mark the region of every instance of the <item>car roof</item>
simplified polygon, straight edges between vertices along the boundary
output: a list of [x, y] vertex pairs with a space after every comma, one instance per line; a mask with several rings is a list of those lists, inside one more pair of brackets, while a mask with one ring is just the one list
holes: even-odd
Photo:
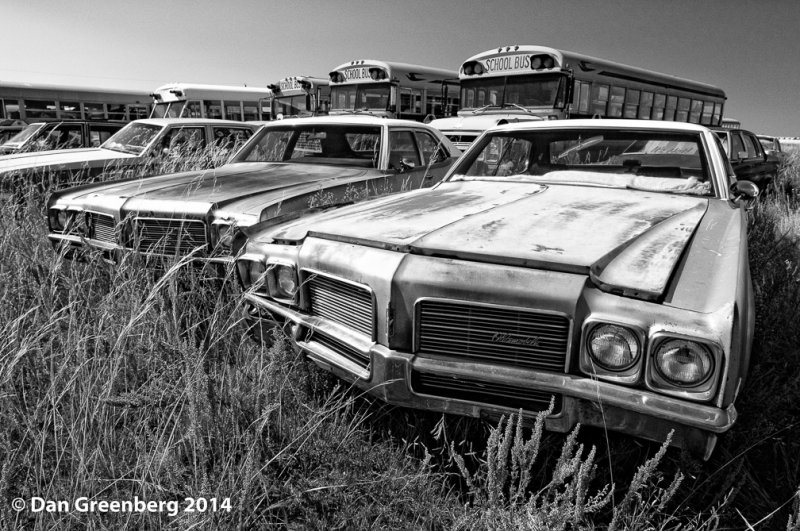
[[386, 118], [369, 115], [348, 114], [346, 115], [325, 116], [313, 117], [289, 118], [265, 122], [258, 122], [267, 125], [290, 125], [314, 123], [317, 124], [357, 124], [364, 125], [419, 126], [432, 129], [429, 125], [420, 122], [408, 120]]
[[565, 120], [530, 121], [511, 123], [493, 127], [488, 131], [507, 130], [565, 129], [586, 129], [607, 128], [649, 130], [657, 131], [662, 130], [696, 132], [705, 132], [710, 131], [708, 127], [701, 125], [684, 122], [648, 120], [604, 119], [571, 119]]
[[199, 125], [203, 124], [232, 126], [233, 125], [253, 126], [253, 122], [245, 122], [239, 121], [204, 118], [149, 118], [132, 121], [131, 123], [141, 123], [161, 126], [178, 123]]

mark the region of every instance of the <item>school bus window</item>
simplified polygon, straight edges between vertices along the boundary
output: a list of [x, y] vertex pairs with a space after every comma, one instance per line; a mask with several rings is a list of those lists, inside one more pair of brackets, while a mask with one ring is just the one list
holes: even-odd
[[6, 101], [5, 106], [6, 118], [11, 119], [17, 119], [21, 118], [20, 108], [18, 103]]
[[241, 121], [242, 117], [241, 102], [226, 101], [224, 102], [225, 110], [225, 118], [229, 120], [234, 120]]
[[678, 100], [677, 96], [668, 96], [667, 100], [665, 113], [664, 120], [671, 121], [675, 121], [675, 116], [677, 105], [677, 100]]
[[80, 104], [77, 102], [72, 102], [60, 101], [59, 104], [60, 117], [63, 119], [67, 119], [71, 118], [78, 119], [81, 117], [80, 110]]
[[638, 110], [640, 95], [640, 91], [636, 90], [628, 89], [626, 96], [626, 100], [624, 114], [624, 118], [636, 118], [638, 114]]
[[714, 103], [709, 101], [705, 101], [707, 102], [703, 102], [703, 107], [701, 121], [700, 123], [703, 125], [711, 125], [713, 117]]
[[188, 118], [198, 118], [202, 117], [201, 102], [195, 100], [193, 101], [189, 101], [185, 104], [182, 112], [181, 117]]
[[612, 86], [610, 89], [610, 93], [607, 116], [614, 118], [618, 118], [622, 116], [622, 110], [625, 94], [625, 88], [623, 87]]
[[207, 100], [203, 102], [204, 104], [205, 110], [207, 118], [216, 119], [222, 119], [222, 109], [220, 101], [214, 100]]
[[27, 98], [24, 102], [25, 106], [25, 111], [28, 118], [56, 118], [56, 108], [55, 101], [31, 100]]
[[475, 107], [475, 93], [474, 89], [469, 89], [465, 91], [463, 99], [466, 101], [466, 106], [470, 108]]
[[254, 120], [259, 120], [258, 106], [257, 102], [243, 102], [244, 114], [244, 121]]
[[123, 120], [126, 118], [125, 113], [125, 104], [119, 104], [109, 103], [108, 106], [108, 118], [116, 120]]
[[691, 101], [689, 120], [692, 123], [700, 123], [701, 114], [702, 112], [703, 104], [702, 100], [695, 100], [697, 99]]
[[660, 120], [664, 119], [664, 109], [666, 101], [666, 94], [654, 94], [654, 102], [652, 116], [653, 119]]
[[678, 105], [676, 115], [676, 121], [688, 121], [690, 107], [691, 105], [691, 101], [689, 98], [679, 97], [678, 100]]
[[722, 113], [722, 104], [718, 103], [714, 103], [714, 108], [712, 125], [719, 125]]
[[608, 100], [609, 93], [609, 89], [608, 85], [596, 84], [592, 88], [592, 114], [603, 116], [606, 114], [606, 104]]
[[640, 98], [640, 104], [638, 116], [639, 119], [649, 119], [651, 116], [651, 110], [653, 102], [653, 92], [642, 91]]
[[578, 113], [583, 114], [587, 114], [589, 111], [590, 84], [585, 82], [576, 81], [575, 91], [573, 101], [574, 104], [577, 100]]
[[104, 104], [100, 103], [84, 103], [84, 112], [87, 119], [105, 119], [105, 111]]
[[132, 120], [143, 119], [148, 117], [149, 112], [147, 107], [143, 105], [142, 106], [136, 105], [129, 105], [128, 107], [129, 119]]

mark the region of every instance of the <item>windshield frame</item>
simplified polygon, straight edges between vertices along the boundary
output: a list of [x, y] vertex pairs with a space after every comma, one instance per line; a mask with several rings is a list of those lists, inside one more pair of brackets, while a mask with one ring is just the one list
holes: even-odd
[[[380, 124], [361, 124], [332, 122], [328, 123], [321, 123], [307, 119], [298, 119], [298, 123], [277, 122], [263, 126], [230, 158], [228, 163], [264, 163], [277, 164], [281, 163], [302, 164], [326, 164], [336, 166], [362, 166], [366, 168], [379, 168], [381, 163], [380, 155], [384, 142], [385, 126]], [[291, 158], [299, 138], [303, 132], [313, 131], [319, 133], [343, 129], [345, 135], [362, 134], [375, 134], [377, 138], [377, 146], [369, 150], [370, 158], [365, 158], [367, 151], [351, 151], [355, 155], [363, 155], [359, 156], [337, 158], [313, 154], [309, 157]], [[286, 139], [286, 146], [281, 153], [280, 160], [251, 160], [251, 155], [257, 151], [262, 141], [269, 135], [281, 134], [279, 133], [291, 133]]]
[[[151, 145], [160, 137], [162, 132], [166, 129], [166, 125], [159, 125], [137, 122], [131, 122], [118, 131], [98, 147], [101, 149], [106, 149], [129, 154], [140, 155], [148, 150]], [[133, 134], [131, 132], [136, 129], [140, 129], [139, 136], [144, 131], [151, 131], [154, 133], [141, 145], [120, 142]], [[136, 138], [138, 134], [134, 134], [132, 138]]]
[[[550, 128], [499, 130], [488, 132], [479, 137], [453, 166], [444, 181], [519, 182], [537, 184], [595, 186], [648, 191], [659, 193], [675, 193], [689, 196], [723, 198], [723, 194], [720, 188], [724, 183], [717, 182], [717, 177], [705, 135], [698, 131], [663, 130], [659, 129], [626, 129], [607, 126], [580, 128], [567, 126], [562, 129]], [[627, 180], [622, 177], [646, 178], [652, 181], [677, 180], [685, 177], [638, 174], [639, 168], [662, 167], [657, 165], [641, 165], [629, 164], [623, 161], [613, 166], [604, 162], [559, 166], [540, 174], [532, 173], [536, 169], [532, 167], [521, 173], [489, 175], [473, 175], [469, 174], [492, 142], [498, 138], [520, 139], [552, 135], [581, 135], [587, 139], [580, 150], [601, 144], [603, 135], [613, 139], [617, 136], [643, 135], [638, 141], [667, 141], [671, 139], [685, 141], [691, 139], [697, 146], [701, 168], [687, 168], [687, 170], [699, 173], [696, 183], [710, 183], [709, 193], [702, 194], [663, 189], [641, 188], [633, 184], [619, 185]], [[558, 174], [565, 176], [576, 172], [597, 177], [597, 181], [583, 180], [564, 180], [557, 178]], [[497, 168], [501, 165], [502, 153], [497, 153]], [[602, 175], [616, 176], [603, 182]], [[601, 137], [600, 141], [592, 142], [593, 137]], [[629, 155], [634, 153], [624, 151], [620, 155]], [[548, 161], [546, 167], [553, 163]], [[687, 180], [693, 176], [687, 175]], [[601, 166], [608, 165], [607, 169]]]

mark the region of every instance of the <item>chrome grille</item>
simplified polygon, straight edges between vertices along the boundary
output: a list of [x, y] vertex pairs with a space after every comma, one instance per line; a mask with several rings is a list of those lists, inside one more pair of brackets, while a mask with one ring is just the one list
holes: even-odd
[[86, 212], [86, 224], [89, 229], [88, 236], [90, 238], [110, 243], [116, 243], [116, 224], [113, 216], [106, 215], [92, 212]]
[[543, 391], [515, 385], [488, 382], [466, 377], [432, 373], [427, 373], [413, 370], [411, 376], [411, 387], [414, 392], [421, 394], [488, 404], [535, 412], [546, 410], [550, 406], [551, 397], [555, 400], [553, 413], [557, 413], [561, 410], [562, 397], [558, 395]]
[[518, 367], [563, 372], [565, 368], [570, 326], [569, 320], [564, 316], [497, 307], [484, 306], [448, 301], [426, 301], [419, 302], [417, 331], [419, 355], [437, 354]]
[[374, 312], [372, 295], [370, 291], [364, 287], [309, 271], [304, 271], [310, 304], [310, 314], [316, 316], [328, 319], [353, 329], [372, 338], [374, 325]]
[[309, 341], [315, 341], [330, 349], [337, 354], [355, 363], [364, 369], [368, 368], [370, 361], [369, 357], [356, 350], [335, 338], [316, 331]]
[[136, 218], [134, 223], [135, 231], [135, 241], [136, 249], [143, 252], [171, 255], [176, 254], [187, 254], [198, 247], [206, 245], [206, 231], [204, 222], [197, 220], [171, 219], [143, 218]]

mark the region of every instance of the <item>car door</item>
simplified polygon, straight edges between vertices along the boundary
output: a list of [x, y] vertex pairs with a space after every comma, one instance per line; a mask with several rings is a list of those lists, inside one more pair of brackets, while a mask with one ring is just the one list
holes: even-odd
[[748, 132], [742, 132], [743, 141], [748, 154], [748, 171], [750, 176], [748, 179], [754, 182], [761, 188], [767, 185], [775, 178], [777, 170], [777, 165], [771, 160], [766, 155], [761, 144], [758, 140], [755, 134]]
[[389, 135], [389, 150], [388, 169], [389, 173], [394, 175], [396, 183], [394, 191], [403, 191], [432, 186], [442, 178], [452, 162], [449, 151], [441, 144], [436, 136], [424, 129], [405, 128], [390, 128]]

